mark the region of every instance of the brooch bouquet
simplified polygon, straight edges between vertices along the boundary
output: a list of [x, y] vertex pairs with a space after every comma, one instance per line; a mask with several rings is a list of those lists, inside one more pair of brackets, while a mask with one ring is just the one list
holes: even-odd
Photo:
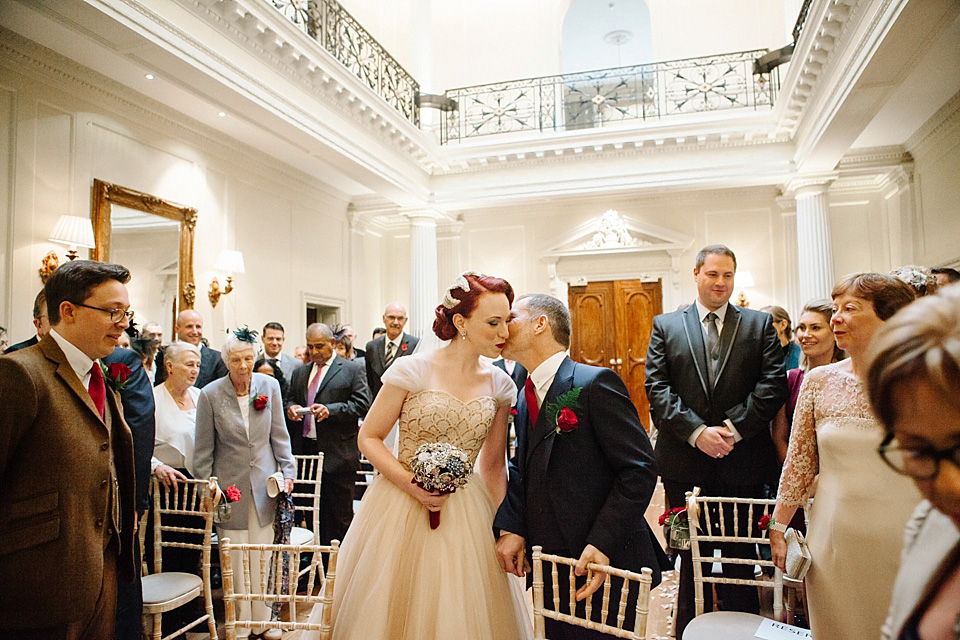
[[[414, 474], [413, 482], [425, 490], [452, 493], [466, 484], [472, 471], [467, 453], [447, 442], [424, 443], [418, 448], [409, 462], [410, 469]], [[430, 529], [436, 529], [440, 524], [440, 511], [429, 511]]]
[[665, 528], [665, 536], [670, 547], [679, 550], [687, 550], [691, 547], [689, 524], [686, 507], [677, 507], [666, 511], [659, 517], [659, 524]]

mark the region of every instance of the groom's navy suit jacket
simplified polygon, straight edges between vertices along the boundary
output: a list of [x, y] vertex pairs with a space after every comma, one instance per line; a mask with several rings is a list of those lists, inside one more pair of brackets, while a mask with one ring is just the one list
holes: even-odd
[[[520, 394], [515, 421], [518, 451], [509, 464], [509, 480], [507, 494], [496, 515], [494, 527], [525, 537], [528, 552], [533, 545], [542, 545], [545, 552], [579, 557], [586, 545], [591, 544], [608, 556], [613, 566], [633, 571], [649, 566], [653, 572], [653, 585], [659, 584], [661, 568], [666, 568], [664, 553], [645, 520], [644, 514], [657, 482], [658, 470], [652, 447], [621, 379], [612, 370], [575, 363], [568, 356], [563, 361], [543, 401], [536, 424], [531, 430], [524, 393]], [[545, 409], [559, 396], [576, 387], [582, 388], [575, 410], [579, 424], [574, 431], [558, 434]]]

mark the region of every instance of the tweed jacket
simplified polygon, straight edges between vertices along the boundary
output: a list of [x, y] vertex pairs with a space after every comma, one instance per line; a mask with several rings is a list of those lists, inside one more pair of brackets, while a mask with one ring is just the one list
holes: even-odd
[[286, 428], [279, 384], [272, 376], [253, 373], [249, 396], [240, 400], [252, 403], [255, 397], [261, 394], [268, 396], [268, 405], [259, 411], [251, 405], [249, 409], [249, 435], [245, 428], [235, 390], [229, 376], [215, 380], [202, 389], [197, 405], [197, 412], [193, 475], [197, 478], [217, 477], [222, 489], [235, 485], [241, 492], [241, 501], [233, 506], [231, 519], [219, 525], [224, 529], [248, 529], [247, 517], [250, 499], [254, 499], [261, 526], [265, 526], [274, 521], [277, 500], [267, 496], [267, 478], [279, 469], [285, 478], [296, 479], [297, 467], [292, 454], [289, 435]]
[[[102, 589], [104, 550], [113, 539], [119, 544], [118, 573], [121, 580], [130, 581], [134, 576], [135, 477], [132, 433], [124, 421], [118, 396], [107, 388], [104, 420], [55, 340], [47, 335], [37, 345], [0, 358], [0, 584], [16, 591], [16, 596], [0, 598], [0, 636], [5, 636], [4, 630], [64, 624], [91, 614]], [[112, 451], [118, 497], [114, 505], [110, 465]]]

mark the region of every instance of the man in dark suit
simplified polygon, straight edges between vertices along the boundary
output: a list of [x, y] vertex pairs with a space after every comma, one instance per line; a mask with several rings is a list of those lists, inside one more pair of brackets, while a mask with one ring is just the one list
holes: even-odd
[[[138, 354], [134, 351], [117, 347], [111, 354], [101, 359], [106, 366], [116, 363], [125, 365], [130, 371], [126, 384], [119, 392], [124, 419], [132, 433], [136, 484], [136, 497], [138, 520], [149, 508], [149, 492], [151, 461], [154, 449], [155, 431], [155, 406], [152, 386]], [[134, 538], [136, 560], [134, 582], [119, 582], [117, 596], [116, 640], [140, 640], [143, 634], [142, 617], [142, 587], [140, 577], [140, 558], [139, 540]]]
[[506, 372], [511, 378], [517, 386], [518, 391], [522, 391], [526, 379], [528, 375], [527, 370], [519, 363], [505, 358], [501, 358], [492, 362], [493, 365]]
[[[200, 372], [193, 386], [202, 388], [211, 382], [226, 376], [228, 372], [219, 351], [205, 346], [202, 341], [203, 335], [203, 319], [197, 311], [191, 309], [180, 312], [177, 318], [176, 326], [178, 339], [198, 347], [201, 351], [201, 365]], [[165, 381], [167, 375], [163, 360], [162, 350], [157, 356], [156, 371], [154, 386], [158, 385]]]
[[[359, 420], [365, 416], [371, 402], [363, 366], [358, 363], [340, 358], [335, 354], [332, 330], [327, 325], [316, 323], [307, 327], [306, 340], [312, 363], [295, 369], [286, 403], [293, 453], [297, 455], [323, 453], [324, 457], [321, 484], [319, 544], [329, 544], [332, 539], [342, 540], [352, 520], [354, 485], [360, 465], [360, 455], [357, 443]], [[297, 412], [303, 407], [310, 409], [307, 414]]]
[[[698, 252], [694, 274], [698, 292], [697, 300], [687, 308], [655, 317], [647, 357], [645, 388], [659, 432], [656, 450], [668, 504], [672, 507], [685, 506], [685, 493], [699, 485], [702, 495], [755, 498], [764, 497], [764, 483], [774, 482], [780, 469], [768, 426], [787, 396], [783, 357], [771, 315], [734, 306], [728, 303], [733, 290], [737, 259], [731, 250], [723, 245], [710, 245]], [[692, 559], [689, 551], [681, 552], [681, 568], [676, 631], [678, 638], [694, 615]], [[725, 609], [758, 613], [757, 588], [728, 585], [716, 585]], [[753, 578], [753, 565], [724, 565], [724, 574], [736, 578]], [[756, 558], [755, 549], [744, 545], [726, 545], [724, 554]], [[704, 589], [706, 611], [713, 610], [710, 589]]]
[[45, 292], [42, 288], [35, 299], [33, 310], [33, 321], [36, 331], [36, 335], [27, 340], [12, 345], [6, 349], [3, 353], [8, 354], [34, 345], [48, 333], [50, 328], [46, 306]]
[[124, 420], [111, 375], [104, 376], [99, 360], [115, 349], [120, 334], [129, 324], [129, 299], [125, 286], [130, 274], [123, 266], [77, 259], [58, 268], [46, 282], [47, 310], [52, 330], [37, 345], [0, 358], [0, 582], [16, 592], [0, 599], [0, 637], [94, 639], [114, 638], [117, 580], [131, 581], [134, 573], [135, 483], [132, 435]]
[[367, 380], [370, 391], [371, 399], [375, 399], [382, 386], [381, 378], [383, 374], [396, 358], [412, 354], [418, 342], [417, 338], [403, 332], [407, 318], [406, 308], [398, 303], [391, 303], [386, 307], [383, 318], [386, 329], [385, 335], [368, 342], [365, 351], [365, 361]]
[[[653, 585], [659, 584], [661, 569], [666, 568], [666, 557], [643, 516], [658, 480], [653, 450], [622, 380], [611, 370], [574, 363], [564, 352], [570, 347], [570, 314], [558, 299], [542, 294], [521, 296], [513, 306], [504, 356], [522, 364], [530, 373], [518, 404], [515, 422], [518, 439], [517, 453], [510, 462], [508, 492], [496, 515], [494, 526], [500, 533], [496, 548], [502, 568], [521, 577], [526, 573], [532, 545], [542, 545], [544, 552], [579, 558], [575, 572], [581, 609], [585, 599], [593, 594], [594, 611], [599, 611], [601, 593], [594, 593], [602, 583], [602, 574], [587, 577], [586, 564], [593, 562], [638, 572], [643, 566], [653, 569]], [[547, 619], [546, 634], [552, 639], [603, 638], [599, 633]], [[576, 415], [570, 429], [559, 434], [555, 410], [561, 403]], [[632, 629], [636, 598], [635, 590], [628, 611], [627, 625]], [[569, 575], [560, 571], [561, 593], [567, 593]], [[608, 620], [616, 624], [616, 610]], [[580, 394], [573, 400], [569, 393]]]

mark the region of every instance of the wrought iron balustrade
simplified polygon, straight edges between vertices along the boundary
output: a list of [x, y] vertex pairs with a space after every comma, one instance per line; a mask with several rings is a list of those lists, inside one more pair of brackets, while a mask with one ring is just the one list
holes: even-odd
[[313, 38], [342, 64], [414, 124], [419, 125], [419, 108], [416, 102], [419, 86], [414, 78], [335, 0], [268, 0], [272, 5], [300, 29]]
[[741, 108], [763, 109], [772, 107], [779, 85], [778, 71], [753, 75], [753, 60], [768, 51], [763, 49], [721, 55], [542, 77], [448, 90], [445, 95], [457, 103], [457, 109], [448, 113], [443, 126], [442, 142], [447, 143], [479, 136], [526, 131], [565, 131], [608, 126], [628, 120], [654, 120], [669, 116]]

